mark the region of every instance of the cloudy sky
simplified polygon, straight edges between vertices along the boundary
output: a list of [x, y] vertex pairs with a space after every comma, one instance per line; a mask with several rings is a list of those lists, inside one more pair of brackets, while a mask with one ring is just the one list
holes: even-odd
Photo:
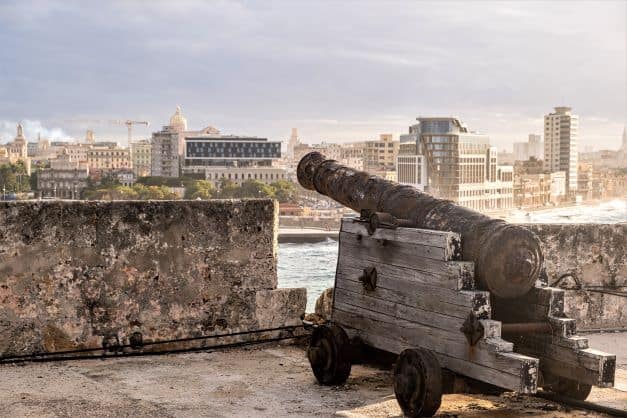
[[511, 149], [511, 143], [542, 130], [542, 116], [558, 105], [569, 105], [581, 116], [581, 148], [617, 148], [627, 116], [627, 1], [484, 2], [256, 1], [107, 1], [22, 1], [0, 3], [0, 139], [12, 138], [16, 121], [24, 121], [28, 135], [69, 136], [83, 137], [85, 128], [94, 128], [97, 138], [126, 140], [126, 127], [96, 121], [127, 118], [150, 121], [149, 129], [137, 127], [136, 136], [145, 137], [166, 122], [177, 104], [181, 105], [192, 129], [212, 124], [226, 133], [243, 133], [278, 139], [288, 138], [291, 127], [298, 127], [304, 142], [368, 140], [383, 132], [404, 133], [417, 116], [457, 115], [475, 130], [488, 133], [497, 146]]

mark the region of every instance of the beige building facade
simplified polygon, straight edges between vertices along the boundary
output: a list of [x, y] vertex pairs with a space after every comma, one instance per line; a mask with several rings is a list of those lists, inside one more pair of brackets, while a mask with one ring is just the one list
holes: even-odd
[[281, 180], [287, 180], [287, 175], [285, 169], [273, 167], [231, 167], [210, 166], [206, 167], [184, 167], [184, 174], [200, 173], [205, 175], [205, 179], [212, 182], [217, 188], [223, 180], [229, 180], [239, 185], [248, 180], [255, 180], [269, 184]]
[[121, 169], [132, 169], [132, 164], [130, 151], [128, 148], [124, 148], [117, 146], [92, 146], [87, 152], [87, 160], [90, 170], [96, 170], [104, 173], [115, 171]]
[[134, 141], [131, 145], [131, 154], [132, 166], [135, 177], [151, 176], [152, 156], [152, 146], [150, 140], [140, 140], [138, 141]]
[[394, 170], [399, 150], [400, 142], [393, 140], [393, 134], [381, 134], [379, 140], [375, 141], [366, 141], [364, 145], [364, 168], [366, 171], [389, 170]]

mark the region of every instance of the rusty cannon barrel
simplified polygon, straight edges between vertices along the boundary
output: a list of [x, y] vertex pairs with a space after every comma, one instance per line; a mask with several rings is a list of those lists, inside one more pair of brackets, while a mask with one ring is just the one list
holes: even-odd
[[417, 228], [457, 232], [461, 234], [463, 251], [462, 260], [475, 262], [475, 277], [478, 287], [489, 291], [498, 298], [514, 298], [524, 295], [534, 286], [542, 268], [543, 257], [538, 238], [530, 231], [523, 227], [510, 224], [503, 220], [494, 219], [473, 210], [457, 205], [450, 201], [436, 198], [407, 185], [401, 185], [342, 165], [317, 152], [312, 152], [302, 157], [297, 169], [298, 182], [307, 189], [317, 191], [358, 212], [364, 211], [388, 213], [397, 218], [408, 220]]

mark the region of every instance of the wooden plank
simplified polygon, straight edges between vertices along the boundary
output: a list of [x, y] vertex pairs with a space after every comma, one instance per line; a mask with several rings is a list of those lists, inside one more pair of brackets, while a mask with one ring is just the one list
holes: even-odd
[[[501, 387], [525, 393], [534, 393], [537, 388], [537, 379], [538, 359], [510, 352], [497, 352], [488, 340], [481, 341], [472, 348], [468, 345], [462, 333], [456, 336], [441, 330], [427, 327], [417, 327], [402, 322], [398, 324], [390, 322], [382, 322], [376, 319], [368, 318], [338, 310], [334, 314], [333, 320], [347, 330], [350, 334], [355, 335], [371, 346], [394, 353], [398, 353], [407, 348], [424, 348], [433, 352], [438, 358], [441, 365], [457, 373]], [[511, 350], [511, 344], [507, 347]]]
[[366, 267], [372, 266], [376, 267], [378, 274], [385, 277], [392, 277], [396, 278], [424, 284], [458, 290], [472, 290], [475, 288], [474, 277], [474, 263], [470, 262], [456, 262], [454, 266], [450, 266], [449, 272], [455, 268], [454, 274], [442, 274], [422, 271], [414, 269], [387, 264], [376, 263], [357, 257], [351, 256], [340, 250], [340, 254], [339, 263], [343, 266], [349, 266], [362, 271]]
[[365, 236], [361, 236], [344, 232], [340, 232], [340, 256], [350, 256], [356, 258], [384, 264], [389, 264], [435, 274], [449, 276], [453, 275], [458, 276], [460, 271], [458, 263], [464, 263], [457, 261], [446, 261], [441, 258], [437, 258], [438, 256], [436, 247], [426, 247], [412, 244], [383, 240], [378, 240]]
[[554, 336], [537, 336], [526, 336], [515, 343], [516, 351], [535, 356], [541, 359], [541, 366], [555, 374], [587, 383], [605, 387], [613, 385], [614, 377], [614, 371], [616, 359], [615, 355], [589, 348], [575, 348], [576, 345], [587, 345], [587, 340], [582, 344], [581, 338], [562, 338]]
[[401, 304], [465, 319], [472, 310], [479, 319], [489, 319], [491, 314], [489, 296], [489, 292], [479, 291], [458, 291], [441, 287], [426, 285], [401, 278], [378, 275], [377, 286], [373, 291], [365, 291], [358, 277], [362, 274], [361, 270], [347, 266], [344, 259], [340, 259], [336, 275], [335, 287], [360, 294], [367, 294], [371, 297]]
[[512, 364], [507, 360], [500, 360], [491, 354], [503, 349], [511, 350], [513, 346], [507, 343], [503, 345], [492, 343], [494, 339], [483, 339], [473, 346], [469, 345], [464, 334], [457, 330], [444, 330], [406, 321], [358, 308], [352, 308], [352, 313], [337, 309], [333, 315], [333, 321], [342, 326], [346, 326], [377, 335], [381, 335], [404, 343], [413, 347], [422, 347], [439, 353], [501, 370], [507, 370], [511, 372], [518, 370], [516, 365], [512, 370]]
[[[502, 388], [527, 393], [534, 393], [537, 389], [537, 377], [534, 389], [530, 391], [521, 384], [521, 373], [510, 373], [463, 360], [458, 359], [439, 353], [434, 353], [438, 359], [441, 367], [454, 371], [459, 374], [486, 382]], [[408, 348], [418, 348], [405, 343], [385, 336], [377, 335], [367, 331], [354, 329], [349, 327], [344, 328], [350, 337], [357, 337], [370, 346], [378, 347], [383, 350], [394, 353], [399, 353]], [[497, 353], [498, 355], [509, 354], [511, 353]]]
[[444, 260], [461, 260], [461, 239], [459, 234], [453, 232], [429, 230], [414, 228], [408, 228], [386, 229], [382, 228], [378, 229], [370, 236], [364, 223], [356, 222], [352, 219], [343, 219], [341, 226], [341, 232], [346, 232], [363, 236], [367, 236], [376, 240], [384, 240], [414, 244], [422, 246], [443, 248]]
[[[337, 288], [334, 294], [334, 306], [338, 309], [349, 312], [359, 311], [352, 308], [357, 307], [365, 310], [369, 310], [396, 318], [406, 320], [412, 322], [445, 330], [459, 330], [464, 322], [465, 318], [456, 317], [418, 308], [396, 303], [392, 301], [371, 297], [365, 293], [361, 294]], [[471, 313], [472, 309], [468, 307], [467, 316]]]
[[611, 372], [605, 370], [600, 373], [600, 372], [581, 367], [573, 366], [572, 364], [552, 359], [547, 359], [541, 356], [540, 361], [540, 370], [546, 373], [550, 373], [583, 383], [603, 387], [612, 387], [614, 384], [614, 377], [615, 363], [607, 366], [608, 370], [611, 369]]

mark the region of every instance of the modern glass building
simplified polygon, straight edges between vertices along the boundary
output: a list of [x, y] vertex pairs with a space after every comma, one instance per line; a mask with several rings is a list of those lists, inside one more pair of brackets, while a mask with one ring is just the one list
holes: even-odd
[[413, 125], [410, 130], [417, 135], [417, 152], [425, 156], [427, 169], [427, 191], [437, 197], [451, 200], [465, 206], [478, 210], [506, 209], [513, 206], [513, 167], [497, 166], [497, 152], [495, 147], [490, 147], [489, 136], [471, 132], [458, 118], [448, 117], [438, 117], [424, 118], [420, 117], [418, 125]]
[[281, 157], [281, 142], [271, 142], [264, 138], [240, 136], [231, 136], [216, 135], [214, 136], [207, 136], [185, 137], [185, 166], [220, 166], [224, 167], [233, 166], [270, 166], [273, 159], [277, 159]]

